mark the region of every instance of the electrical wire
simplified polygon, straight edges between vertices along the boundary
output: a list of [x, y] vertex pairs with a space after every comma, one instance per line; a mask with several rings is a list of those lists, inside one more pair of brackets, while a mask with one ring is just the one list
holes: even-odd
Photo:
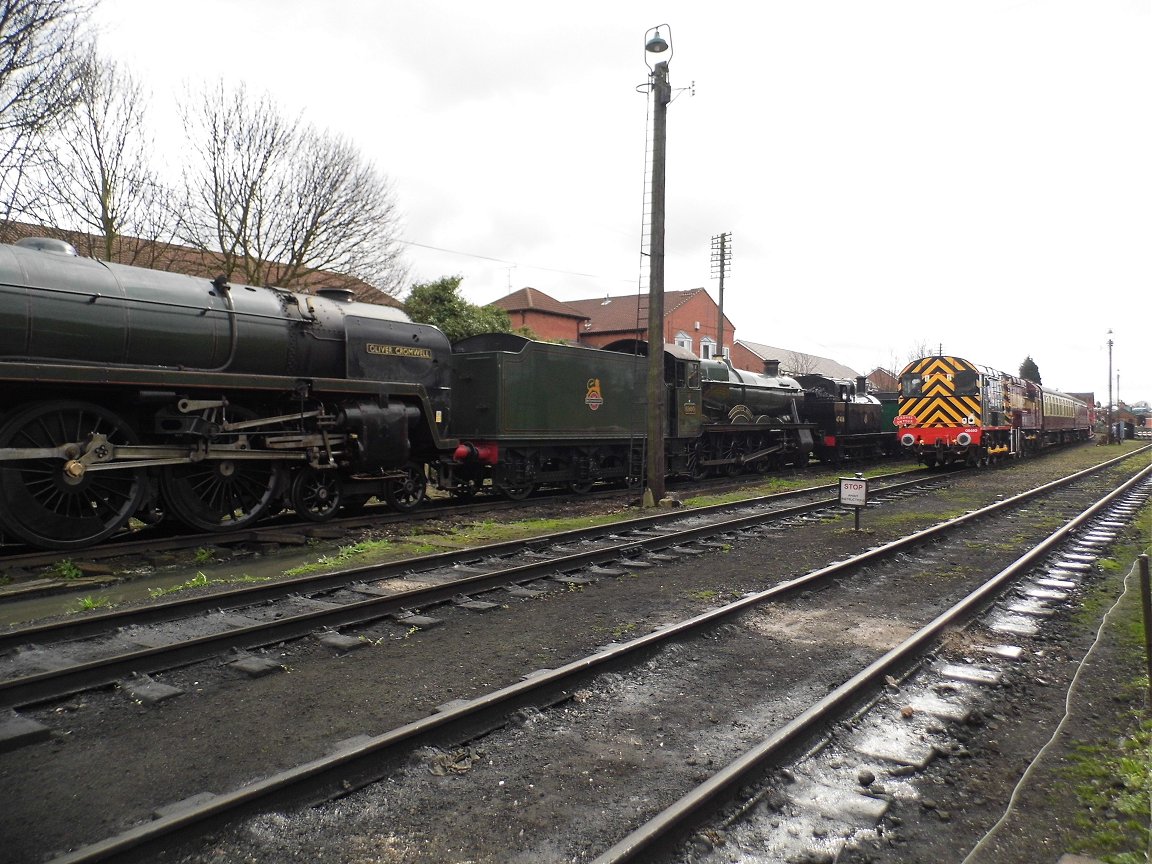
[[614, 277], [608, 277], [586, 273], [555, 268], [543, 267], [505, 259], [439, 247], [407, 240], [400, 240], [402, 244], [409, 246], [487, 261], [519, 267], [571, 276], [596, 279], [604, 281], [632, 282], [631, 278], [625, 279]]

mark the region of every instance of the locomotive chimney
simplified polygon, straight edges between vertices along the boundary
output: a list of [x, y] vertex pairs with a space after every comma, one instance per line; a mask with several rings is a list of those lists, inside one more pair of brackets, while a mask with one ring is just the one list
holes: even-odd
[[857, 396], [865, 396], [867, 393], [867, 380], [866, 376], [857, 376], [856, 381], [856, 390]]
[[776, 359], [764, 360], [764, 374], [770, 377], [775, 377], [779, 375], [780, 361]]

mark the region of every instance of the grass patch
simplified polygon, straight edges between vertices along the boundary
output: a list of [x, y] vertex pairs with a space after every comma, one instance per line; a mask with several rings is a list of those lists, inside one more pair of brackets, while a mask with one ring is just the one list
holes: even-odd
[[632, 633], [637, 629], [637, 625], [634, 621], [628, 623], [619, 625], [613, 629], [612, 633], [614, 640], [619, 640]]
[[245, 575], [234, 577], [211, 579], [202, 572], [198, 572], [196, 576], [177, 585], [165, 588], [158, 588], [150, 589], [149, 594], [153, 599], [187, 590], [222, 585], [231, 585], [266, 582], [270, 581], [270, 577], [256, 577]]
[[74, 580], [82, 577], [83, 573], [80, 568], [73, 563], [70, 559], [62, 559], [53, 566], [51, 572], [55, 577], [67, 580]]
[[113, 605], [108, 597], [89, 595], [78, 600], [74, 611], [79, 612], [84, 612], [112, 608]]
[[[1150, 842], [1149, 808], [1152, 797], [1152, 713], [1146, 708], [1135, 708], [1117, 717], [1117, 734], [1107, 740], [1082, 743], [1074, 749], [1063, 772], [1082, 808], [1075, 821], [1079, 833], [1071, 851], [1087, 853], [1108, 864], [1145, 864]], [[1114, 603], [1119, 584], [1140, 555], [1148, 549], [1143, 527], [1152, 520], [1152, 504], [1144, 506], [1128, 530], [1098, 566], [1108, 577], [1087, 596], [1077, 617], [1085, 626], [1094, 628], [1106, 609]], [[1137, 668], [1144, 666], [1144, 632], [1136, 577], [1129, 581], [1129, 594], [1117, 608], [1113, 622], [1122, 650], [1128, 654]], [[1141, 705], [1150, 686], [1146, 674], [1129, 681], [1126, 692], [1116, 695], [1134, 705]]]
[[1069, 757], [1069, 766], [1065, 769], [1083, 810], [1076, 818], [1076, 825], [1083, 833], [1074, 844], [1075, 851], [1091, 853], [1108, 864], [1144, 864], [1149, 842], [1149, 797], [1152, 786], [1152, 719], [1145, 718], [1137, 723], [1129, 734], [1120, 740], [1104, 744], [1080, 745]]
[[965, 511], [959, 509], [955, 511], [939, 512], [916, 511], [903, 513], [884, 513], [882, 510], [869, 514], [869, 520], [873, 529], [886, 528], [892, 528], [903, 532], [909, 530], [909, 526], [917, 526], [930, 527], [941, 522], [963, 515]]

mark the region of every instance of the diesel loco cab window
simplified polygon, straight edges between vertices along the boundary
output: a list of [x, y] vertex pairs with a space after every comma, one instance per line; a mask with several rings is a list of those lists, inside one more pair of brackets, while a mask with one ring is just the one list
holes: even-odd
[[908, 374], [903, 377], [901, 388], [903, 395], [906, 397], [923, 395], [923, 378], [918, 374]]
[[955, 394], [961, 396], [978, 395], [977, 384], [977, 372], [970, 370], [962, 370], [955, 373]]

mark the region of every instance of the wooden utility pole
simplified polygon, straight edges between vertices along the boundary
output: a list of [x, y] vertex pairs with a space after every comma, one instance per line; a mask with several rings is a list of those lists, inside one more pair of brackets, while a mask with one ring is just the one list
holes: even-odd
[[653, 153], [652, 160], [649, 295], [648, 325], [647, 432], [647, 453], [646, 468], [647, 488], [654, 503], [661, 500], [665, 493], [665, 444], [664, 321], [665, 160], [667, 109], [671, 96], [667, 61], [661, 61], [655, 65], [650, 77], [653, 97]]

